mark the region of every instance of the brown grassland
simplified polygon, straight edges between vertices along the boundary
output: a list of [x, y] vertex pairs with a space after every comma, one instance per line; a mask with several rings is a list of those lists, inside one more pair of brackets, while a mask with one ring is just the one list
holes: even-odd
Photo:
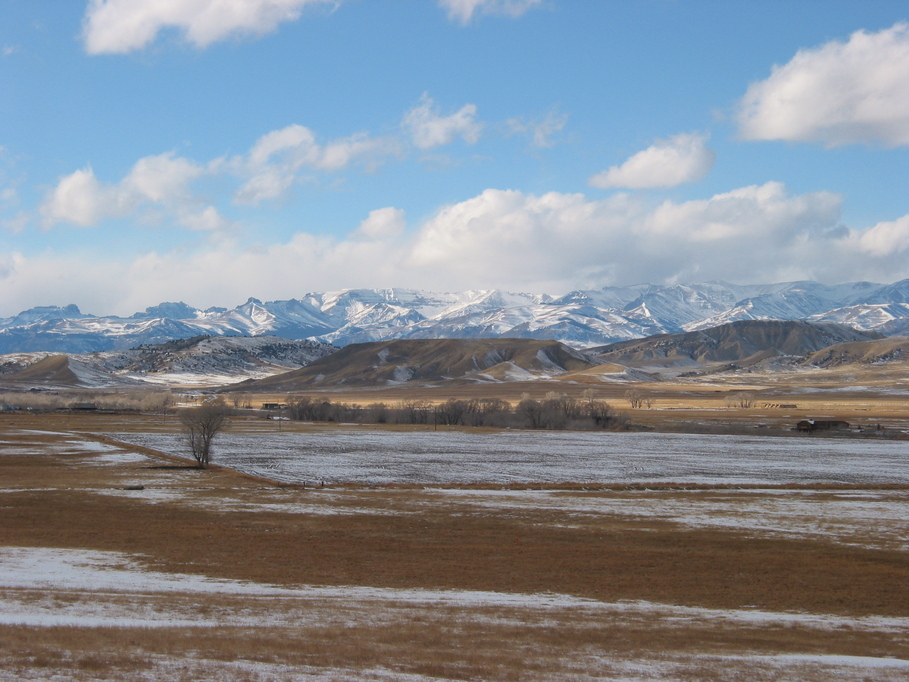
[[[0, 603], [47, 614], [159, 614], [165, 624], [93, 622], [68, 624], [0, 622], [0, 679], [503, 679], [894, 679], [904, 679], [909, 667], [895, 665], [909, 657], [909, 556], [906, 545], [907, 523], [892, 525], [862, 543], [833, 531], [799, 536], [729, 524], [697, 525], [667, 515], [580, 513], [541, 504], [496, 508], [474, 504], [466, 490], [354, 486], [311, 489], [275, 483], [215, 466], [203, 471], [156, 451], [113, 443], [100, 434], [178, 430], [177, 419], [138, 415], [0, 414], [0, 552], [87, 550], [108, 558], [111, 571], [128, 557], [132, 572], [184, 576], [186, 591], [6, 585], [0, 553]], [[778, 383], [753, 385], [741, 380], [703, 384], [646, 384], [651, 409], [628, 410], [622, 385], [546, 382], [497, 386], [497, 396], [515, 402], [527, 393], [595, 391], [638, 424], [654, 428], [709, 429], [788, 429], [799, 419], [810, 416], [902, 429], [908, 417], [903, 397], [885, 392]], [[841, 504], [854, 495], [902, 510], [909, 501], [909, 486], [852, 487], [810, 486], [735, 491], [722, 487], [603, 486], [597, 489], [563, 486], [540, 492], [595, 505], [687, 504], [705, 514], [746, 494], [750, 510], [772, 507], [783, 493], [824, 525], [820, 504]], [[489, 388], [465, 385], [441, 388], [389, 389], [330, 394], [330, 400], [363, 403], [476, 397]], [[193, 588], [201, 578], [290, 589], [270, 595]], [[756, 406], [742, 411], [723, 407], [729, 391], [755, 390]], [[263, 432], [263, 448], [272, 424], [242, 416], [230, 428]], [[253, 404], [286, 399], [284, 395], [252, 396]], [[861, 666], [869, 658], [892, 659], [892, 665]], [[415, 589], [454, 597], [412, 597]], [[285, 422], [281, 428], [304, 430], [313, 426]], [[328, 595], [304, 586], [340, 588]], [[479, 592], [518, 597], [485, 599]], [[370, 597], [357, 588], [378, 588]], [[132, 456], [103, 459], [110, 452]], [[763, 407], [784, 403], [798, 408]]]

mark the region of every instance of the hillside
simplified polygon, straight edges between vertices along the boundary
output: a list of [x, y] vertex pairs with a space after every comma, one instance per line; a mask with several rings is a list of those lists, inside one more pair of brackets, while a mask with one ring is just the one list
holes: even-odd
[[82, 383], [70, 367], [69, 358], [65, 355], [52, 355], [41, 358], [19, 370], [5, 374], [1, 378], [3, 384], [21, 385], [28, 386], [77, 387], [82, 386]]
[[162, 344], [144, 345], [126, 352], [112, 352], [96, 354], [103, 365], [120, 374], [149, 381], [170, 383], [203, 379], [213, 383], [229, 383], [248, 378], [258, 378], [305, 366], [314, 360], [338, 350], [331, 345], [310, 341], [297, 341], [270, 336], [248, 337], [213, 337], [201, 336]]
[[744, 320], [718, 326], [713, 328], [678, 334], [665, 334], [588, 349], [588, 353], [600, 362], [639, 368], [668, 368], [685, 369], [719, 364], [745, 367], [777, 356], [804, 356], [838, 343], [875, 340], [882, 338], [879, 333], [859, 331], [839, 324], [795, 321], [770, 321]]
[[555, 376], [589, 367], [596, 364], [583, 354], [558, 342], [521, 339], [432, 339], [428, 340], [396, 340], [350, 345], [331, 355], [321, 358], [304, 368], [261, 380], [244, 382], [231, 388], [261, 392], [283, 392], [319, 387], [384, 386], [407, 383], [430, 383], [449, 380], [472, 381], [510, 381], [534, 379]]
[[315, 359], [336, 351], [336, 347], [312, 341], [295, 341], [270, 336], [254, 337], [201, 337], [141, 346], [130, 350], [66, 355], [41, 353], [0, 356], [0, 386], [56, 388], [93, 388], [155, 384], [204, 386], [228, 384], [252, 378], [260, 378], [303, 367]]
[[900, 363], [909, 363], [909, 338], [903, 337], [896, 337], [867, 341], [859, 341], [836, 344], [811, 354], [804, 360], [804, 364], [827, 369], [855, 365], [886, 365]]

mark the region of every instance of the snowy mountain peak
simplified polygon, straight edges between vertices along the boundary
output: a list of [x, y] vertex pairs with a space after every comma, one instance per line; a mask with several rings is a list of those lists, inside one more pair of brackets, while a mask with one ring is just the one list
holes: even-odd
[[82, 314], [79, 308], [74, 304], [70, 304], [64, 307], [54, 306], [39, 306], [21, 312], [14, 317], [3, 321], [4, 326], [8, 325], [12, 326], [27, 325], [43, 322], [68, 319], [81, 319], [89, 316]]
[[199, 311], [183, 302], [165, 302], [155, 306], [149, 307], [142, 313], [135, 313], [132, 317], [137, 319], [142, 318], [163, 318], [175, 320], [188, 319], [192, 318], [198, 315]]
[[291, 339], [312, 338], [341, 345], [374, 340], [505, 337], [556, 340], [581, 348], [658, 334], [704, 329], [735, 321], [768, 319], [830, 321], [893, 335], [909, 332], [909, 280], [886, 285], [863, 282], [829, 285], [808, 281], [740, 286], [723, 282], [658, 285], [647, 284], [574, 291], [559, 297], [485, 289], [441, 293], [410, 289], [348, 289], [304, 294], [301, 298], [264, 302], [253, 297], [234, 309], [209, 308], [203, 312], [182, 302], [158, 304], [128, 318], [84, 316], [76, 306], [34, 308], [0, 321], [0, 353], [44, 351], [79, 352], [120, 349], [196, 336], [260, 336], [269, 334]]

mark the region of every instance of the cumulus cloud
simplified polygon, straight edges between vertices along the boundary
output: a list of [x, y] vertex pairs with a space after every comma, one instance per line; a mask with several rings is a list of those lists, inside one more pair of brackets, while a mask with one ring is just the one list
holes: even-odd
[[367, 239], [382, 239], [397, 238], [404, 234], [406, 227], [405, 214], [403, 210], [392, 207], [387, 207], [371, 211], [366, 219], [361, 222], [355, 234]]
[[676, 203], [668, 201], [654, 207], [623, 193], [601, 201], [592, 201], [579, 194], [548, 193], [538, 197], [515, 191], [489, 190], [474, 198], [443, 208], [420, 229], [408, 262], [415, 267], [431, 269], [452, 284], [482, 281], [484, 286], [531, 286], [549, 283], [575, 287], [580, 273], [599, 284], [698, 279], [741, 280], [745, 261], [750, 278], [769, 282], [799, 269], [806, 278], [834, 265], [838, 258], [805, 259], [805, 248], [820, 254], [834, 249], [826, 233], [839, 224], [840, 197], [824, 192], [791, 197], [780, 183], [769, 183], [713, 196], [705, 200]]
[[800, 50], [785, 66], [775, 66], [767, 79], [750, 85], [739, 104], [738, 121], [742, 137], [751, 140], [779, 140], [820, 143], [831, 146], [859, 143], [876, 143], [892, 146], [909, 145], [909, 24], [899, 23], [892, 27], [875, 33], [860, 31], [853, 33], [847, 42], [832, 41], [816, 48]]
[[481, 14], [500, 15], [512, 17], [520, 16], [530, 9], [541, 4], [542, 0], [439, 0], [439, 5], [445, 9], [450, 20], [455, 21], [464, 25], [469, 24], [476, 15]]
[[46, 226], [62, 223], [85, 227], [94, 225], [103, 219], [127, 214], [131, 207], [124, 194], [115, 187], [105, 187], [97, 180], [91, 167], [86, 167], [62, 178], [46, 199], [40, 210]]
[[589, 185], [602, 189], [619, 187], [624, 188], [666, 188], [697, 181], [705, 177], [715, 162], [715, 153], [707, 147], [707, 136], [695, 133], [675, 135], [667, 140], [658, 140], [650, 147], [633, 155], [619, 166], [613, 166], [589, 179]]
[[126, 53], [144, 48], [154, 41], [163, 29], [176, 29], [193, 45], [203, 48], [215, 42], [239, 35], [260, 35], [273, 31], [280, 23], [297, 20], [305, 6], [324, 4], [336, 4], [342, 0], [90, 0], [83, 21], [83, 38], [86, 51], [91, 54]]
[[201, 199], [192, 193], [192, 183], [200, 178], [231, 174], [239, 178], [241, 184], [234, 194], [234, 200], [241, 204], [255, 204], [280, 197], [300, 179], [300, 174], [305, 168], [325, 172], [337, 171], [356, 163], [370, 170], [387, 158], [401, 154], [401, 144], [393, 138], [372, 138], [363, 133], [319, 144], [313, 131], [301, 125], [291, 125], [264, 135], [255, 142], [247, 153], [236, 157], [216, 159], [206, 164], [180, 157], [172, 152], [145, 157], [136, 162], [127, 175], [118, 182], [104, 183], [98, 180], [91, 166], [76, 171], [62, 178], [46, 197], [40, 209], [45, 228], [60, 224], [91, 227], [106, 219], [125, 218], [150, 207], [162, 208], [175, 218], [175, 223], [191, 229], [219, 230], [234, 226], [212, 206], [200, 209]]
[[402, 121], [402, 126], [409, 134], [415, 146], [423, 150], [453, 143], [459, 137], [469, 144], [475, 144], [479, 139], [483, 125], [476, 121], [477, 107], [473, 104], [467, 104], [456, 112], [447, 116], [442, 116], [440, 107], [424, 92], [419, 104], [406, 113]]
[[144, 204], [155, 204], [166, 207], [179, 208], [190, 200], [188, 185], [203, 173], [204, 169], [191, 161], [169, 153], [141, 158], [120, 182], [113, 184], [104, 184], [97, 179], [91, 166], [78, 170], [62, 178], [46, 198], [40, 209], [45, 228], [61, 223], [83, 227], [93, 226], [106, 219], [127, 217]]
[[864, 231], [851, 233], [850, 238], [857, 250], [873, 256], [893, 256], [901, 254], [909, 247], [909, 214], [892, 221], [881, 222]]
[[[470, 199], [443, 207], [409, 234], [404, 229], [404, 212], [390, 206], [373, 211], [343, 239], [300, 233], [281, 243], [243, 244], [227, 233], [162, 252], [146, 253], [128, 262], [110, 260], [105, 253], [25, 256], [6, 253], [0, 267], [5, 306], [22, 309], [39, 302], [70, 302], [72, 291], [80, 291], [79, 305], [85, 309], [128, 314], [165, 300], [191, 299], [193, 306], [231, 305], [251, 295], [279, 300], [311, 291], [353, 287], [404, 286], [446, 291], [493, 287], [514, 290], [557, 293], [573, 288], [644, 282], [727, 280], [740, 283], [817, 279], [823, 281], [900, 279], [909, 276], [905, 253], [909, 246], [909, 216], [861, 230], [847, 230], [840, 223], [840, 197], [825, 192], [791, 195], [782, 184], [774, 182], [741, 188], [696, 201], [649, 203], [638, 196], [621, 193], [596, 201], [579, 194], [548, 193], [536, 196], [517, 191], [489, 189]], [[197, 217], [218, 221], [217, 212], [202, 212]]]
[[200, 211], [193, 211], [184, 209], [178, 212], [176, 219], [179, 224], [190, 230], [197, 231], [216, 232], [239, 228], [238, 224], [229, 220], [224, 216], [213, 206], [209, 206]]
[[322, 145], [317, 142], [315, 134], [305, 126], [295, 124], [267, 133], [257, 141], [246, 155], [232, 159], [229, 163], [237, 173], [248, 178], [235, 194], [235, 201], [244, 204], [255, 204], [280, 197], [298, 180], [300, 171], [305, 168], [324, 171], [336, 171], [356, 162], [365, 164], [369, 168], [373, 168], [386, 158], [400, 154], [400, 146], [396, 140], [389, 138], [373, 138], [363, 133], [332, 141]]
[[133, 167], [122, 183], [121, 191], [135, 196], [142, 200], [159, 203], [164, 203], [187, 198], [188, 184], [204, 173], [204, 169], [190, 160], [176, 156], [172, 151], [164, 154], [145, 157], [139, 160]]

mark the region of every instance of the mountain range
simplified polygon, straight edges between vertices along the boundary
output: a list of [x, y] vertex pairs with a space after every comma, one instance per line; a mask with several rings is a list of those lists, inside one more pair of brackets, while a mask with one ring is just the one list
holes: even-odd
[[41, 351], [76, 353], [116, 350], [198, 336], [275, 336], [290, 339], [311, 339], [340, 346], [355, 343], [396, 339], [487, 338], [502, 337], [560, 341], [575, 348], [586, 348], [658, 334], [697, 331], [740, 320], [798, 320], [839, 323], [889, 336], [909, 332], [909, 279], [891, 284], [858, 282], [831, 286], [810, 281], [760, 285], [737, 285], [721, 282], [666, 285], [641, 285], [574, 291], [562, 296], [481, 290], [452, 293], [437, 293], [408, 289], [358, 289], [306, 294], [303, 298], [265, 302], [252, 298], [233, 309], [220, 308], [196, 309], [182, 302], [163, 303], [127, 317], [97, 316], [82, 313], [76, 305], [36, 307], [0, 321], [0, 354]]
[[187, 388], [220, 386], [230, 391], [266, 393], [412, 385], [464, 384], [559, 380], [581, 383], [651, 382], [678, 377], [709, 377], [735, 370], [774, 374], [850, 366], [861, 372], [874, 368], [905, 373], [905, 363], [909, 357], [909, 339], [859, 331], [845, 325], [799, 321], [743, 320], [700, 331], [658, 335], [578, 351], [558, 341], [523, 339], [399, 339], [351, 344], [342, 348], [307, 340], [288, 340], [271, 336], [249, 337], [195, 337], [125, 350], [75, 354], [41, 352], [0, 355], [0, 388], [13, 391], [164, 386]]
[[133, 349], [70, 354], [47, 352], [15, 353], [0, 356], [0, 386], [7, 388], [91, 388], [158, 385], [205, 386], [228, 384], [247, 379], [263, 378], [297, 369], [338, 350], [335, 346], [307, 340], [291, 340], [270, 336], [254, 337], [196, 337], [157, 344], [143, 345]]
[[265, 393], [395, 386], [404, 384], [424, 386], [442, 383], [486, 383], [557, 380], [583, 384], [649, 382], [682, 377], [711, 377], [734, 370], [768, 372], [773, 375], [818, 366], [901, 362], [908, 339], [886, 338], [876, 332], [863, 332], [840, 324], [769, 320], [743, 320], [700, 331], [658, 335], [579, 351], [559, 342], [521, 339], [402, 339], [353, 344], [317, 359], [301, 369], [231, 385], [229, 390]]

